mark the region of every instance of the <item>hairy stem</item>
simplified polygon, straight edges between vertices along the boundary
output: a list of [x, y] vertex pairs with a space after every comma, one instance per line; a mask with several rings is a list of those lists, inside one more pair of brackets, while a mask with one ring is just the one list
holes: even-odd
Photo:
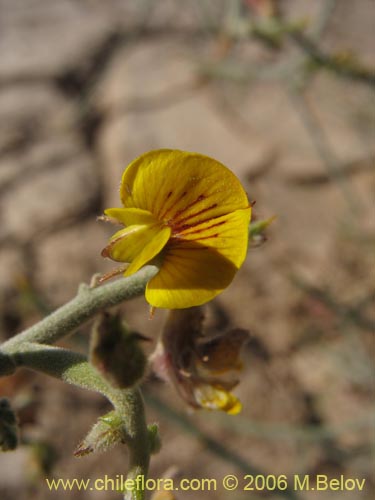
[[[17, 367], [27, 367], [49, 375], [71, 384], [103, 394], [113, 405], [122, 421], [123, 431], [129, 451], [129, 463], [127, 478], [135, 480], [139, 476], [147, 476], [150, 457], [150, 446], [142, 397], [138, 388], [124, 389], [116, 389], [106, 382], [88, 361], [84, 355], [62, 348], [42, 345], [36, 343], [24, 342], [22, 346], [13, 354], [12, 359]], [[144, 500], [144, 491], [135, 489], [124, 493], [124, 500]]]
[[157, 267], [148, 265], [133, 275], [102, 286], [91, 288], [87, 285], [81, 285], [77, 294], [73, 299], [58, 309], [30, 328], [10, 339], [1, 346], [2, 352], [8, 354], [15, 353], [24, 342], [35, 342], [43, 344], [52, 344], [61, 338], [67, 335], [87, 321], [95, 316], [98, 312], [132, 298], [141, 295], [144, 291], [146, 284], [158, 271]]
[[[142, 397], [138, 388], [124, 389], [115, 389], [97, 372], [84, 355], [50, 345], [73, 331], [101, 311], [142, 294], [148, 281], [156, 274], [158, 268], [154, 266], [147, 266], [134, 275], [99, 287], [92, 287], [81, 285], [76, 296], [70, 301], [30, 328], [3, 343], [0, 350], [0, 376], [9, 375], [19, 367], [26, 367], [41, 372], [86, 389], [99, 392], [109, 399], [120, 417], [129, 452], [129, 464], [127, 478], [135, 480], [139, 476], [147, 476], [150, 457], [150, 445]], [[124, 500], [144, 500], [145, 491], [136, 488], [131, 491], [124, 492]]]

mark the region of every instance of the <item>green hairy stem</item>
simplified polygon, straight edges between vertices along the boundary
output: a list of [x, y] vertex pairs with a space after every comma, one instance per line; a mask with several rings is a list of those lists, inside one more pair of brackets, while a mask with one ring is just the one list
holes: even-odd
[[[129, 462], [127, 478], [135, 480], [139, 475], [146, 477], [149, 464], [151, 450], [142, 397], [138, 388], [118, 389], [111, 386], [87, 360], [86, 356], [69, 350], [50, 345], [72, 332], [100, 312], [124, 301], [143, 294], [146, 284], [158, 271], [157, 267], [148, 265], [132, 276], [97, 287], [81, 285], [76, 296], [70, 301], [33, 326], [0, 345], [0, 376], [10, 375], [19, 367], [24, 367], [38, 371], [83, 388], [101, 393], [113, 404], [115, 411], [120, 419], [124, 440], [129, 450]], [[139, 490], [124, 492], [124, 500], [143, 500], [145, 492]]]

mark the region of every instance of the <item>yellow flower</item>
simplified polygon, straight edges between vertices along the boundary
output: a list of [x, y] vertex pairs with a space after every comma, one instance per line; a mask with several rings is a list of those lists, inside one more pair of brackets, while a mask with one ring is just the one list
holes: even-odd
[[112, 208], [105, 210], [105, 215], [126, 226], [112, 236], [101, 255], [116, 261], [129, 263], [124, 275], [129, 276], [156, 257], [160, 256], [160, 271], [147, 284], [146, 299], [152, 306], [166, 308], [184, 308], [202, 304], [212, 299], [229, 285], [246, 256], [251, 208], [246, 194], [240, 182], [230, 170], [215, 160], [201, 154], [163, 149], [146, 153], [133, 161], [124, 171], [120, 189], [121, 200], [125, 208]]
[[242, 408], [241, 402], [228, 390], [208, 384], [202, 384], [195, 387], [193, 392], [195, 401], [202, 408], [209, 410], [221, 410], [231, 415], [235, 415], [241, 412]]
[[238, 414], [242, 408], [242, 404], [231, 391], [238, 385], [242, 364], [240, 357], [241, 351], [249, 337], [247, 331], [236, 328], [224, 333], [220, 333], [214, 337], [206, 337], [203, 328], [203, 313], [201, 307], [194, 307], [181, 310], [171, 310], [169, 314], [156, 348], [150, 359], [153, 370], [159, 377], [173, 384], [182, 398], [193, 408], [211, 410], [220, 410], [232, 415]]

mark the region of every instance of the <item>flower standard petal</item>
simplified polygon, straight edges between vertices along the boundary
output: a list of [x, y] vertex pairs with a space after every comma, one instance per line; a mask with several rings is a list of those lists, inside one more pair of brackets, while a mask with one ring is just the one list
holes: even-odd
[[166, 149], [149, 152], [136, 159], [128, 166], [123, 175], [121, 186], [121, 198], [125, 207], [134, 207], [149, 211], [159, 219], [167, 222], [175, 227], [194, 224], [217, 217], [248, 206], [248, 201], [245, 191], [236, 176], [227, 168], [216, 160], [200, 154]]
[[[146, 299], [152, 306], [171, 309], [191, 307], [202, 304], [212, 299], [221, 292], [229, 285], [245, 257], [247, 248], [247, 229], [251, 212], [247, 209], [237, 211], [200, 226], [196, 232], [185, 233], [184, 238], [172, 238], [164, 250], [163, 264], [159, 272], [148, 284], [146, 290]], [[218, 225], [214, 227], [215, 220]]]
[[177, 246], [180, 241], [182, 247], [184, 242], [196, 242], [206, 247], [214, 249], [221, 255], [233, 263], [237, 269], [241, 266], [246, 257], [248, 242], [248, 237], [247, 232], [251, 215], [251, 207], [236, 211], [196, 225], [188, 227], [173, 236]]

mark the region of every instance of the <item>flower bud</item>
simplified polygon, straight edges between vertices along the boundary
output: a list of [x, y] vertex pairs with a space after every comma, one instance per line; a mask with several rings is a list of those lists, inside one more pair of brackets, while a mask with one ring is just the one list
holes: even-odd
[[260, 220], [256, 220], [250, 223], [249, 228], [249, 247], [255, 247], [260, 245], [267, 240], [266, 231], [269, 226], [276, 218], [276, 216], [269, 217], [271, 218]]
[[116, 444], [123, 443], [125, 439], [122, 428], [123, 423], [121, 418], [116, 411], [112, 411], [107, 414], [99, 418], [85, 438], [78, 446], [74, 452], [74, 456], [78, 457], [82, 457], [94, 452], [102, 452], [107, 451], [115, 446]]
[[92, 333], [90, 351], [90, 361], [95, 367], [112, 386], [118, 388], [130, 388], [140, 381], [145, 371], [146, 365], [146, 357], [140, 345], [140, 341], [149, 339], [136, 332], [129, 331], [121, 320], [120, 315], [111, 315], [104, 312], [98, 319], [94, 326]]
[[150, 424], [148, 427], [148, 436], [149, 440], [150, 452], [151, 454], [155, 454], [159, 452], [161, 448], [161, 442], [158, 425], [154, 423], [155, 424]]

